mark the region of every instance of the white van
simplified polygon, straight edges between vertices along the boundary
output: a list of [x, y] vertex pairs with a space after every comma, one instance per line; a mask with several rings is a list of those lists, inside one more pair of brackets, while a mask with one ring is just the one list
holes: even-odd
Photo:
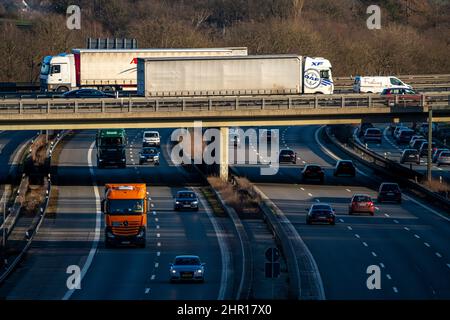
[[143, 134], [143, 147], [152, 146], [160, 147], [160, 136], [158, 131], [145, 131]]
[[395, 77], [391, 76], [378, 76], [368, 77], [356, 76], [353, 86], [353, 91], [357, 93], [381, 93], [385, 88], [389, 88], [394, 87], [399, 88], [412, 89], [412, 87], [406, 84], [399, 79]]

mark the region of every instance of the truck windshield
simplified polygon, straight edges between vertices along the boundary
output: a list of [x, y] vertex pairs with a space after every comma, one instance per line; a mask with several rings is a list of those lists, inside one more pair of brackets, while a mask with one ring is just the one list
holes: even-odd
[[101, 138], [100, 141], [100, 146], [104, 147], [113, 146], [120, 146], [123, 144], [122, 139], [123, 138], [117, 137], [108, 137], [106, 138]]
[[41, 72], [39, 72], [43, 75], [47, 75], [49, 74], [50, 66], [49, 64], [43, 63], [41, 67]]
[[113, 215], [138, 215], [143, 213], [144, 211], [144, 200], [136, 200], [123, 199], [119, 200], [109, 200], [107, 203], [107, 213]]

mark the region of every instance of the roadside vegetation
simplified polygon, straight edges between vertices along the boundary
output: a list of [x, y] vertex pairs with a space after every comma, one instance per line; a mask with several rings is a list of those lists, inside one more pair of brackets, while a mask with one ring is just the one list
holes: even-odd
[[[76, 47], [85, 47], [86, 37], [120, 37], [137, 38], [139, 47], [202, 47], [247, 46], [251, 54], [265, 54], [288, 53], [326, 57], [332, 61], [335, 76], [352, 75], [450, 73], [450, 2], [433, 0], [384, 0], [380, 1], [350, 0], [329, 1], [325, 0], [148, 0], [27, 0], [28, 7], [24, 9], [22, 1], [5, 0], [0, 3], [0, 51], [4, 55], [0, 62], [0, 82], [37, 82], [41, 60], [44, 56], [67, 52]], [[382, 9], [382, 30], [369, 30], [366, 26], [366, 7], [377, 3]], [[82, 11], [81, 30], [70, 30], [66, 28], [66, 8], [73, 4], [79, 5]]]

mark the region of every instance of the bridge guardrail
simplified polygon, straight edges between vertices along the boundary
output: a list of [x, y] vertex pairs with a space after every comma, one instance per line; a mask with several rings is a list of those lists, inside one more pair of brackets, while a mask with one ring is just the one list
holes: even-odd
[[[140, 97], [130, 98], [86, 99], [24, 99], [0, 100], [0, 113], [7, 114], [51, 114], [92, 113], [134, 112], [161, 112], [205, 111], [262, 110], [316, 109], [356, 107], [361, 108], [387, 108], [392, 107], [386, 97], [373, 94], [343, 94], [339, 95], [307, 95], [285, 96], [266, 96], [200, 97], [185, 98], [169, 97], [145, 98]], [[407, 99], [400, 97], [396, 97], [396, 107], [408, 106], [423, 107], [427, 105], [433, 107], [449, 107], [449, 93], [428, 93], [416, 98]]]

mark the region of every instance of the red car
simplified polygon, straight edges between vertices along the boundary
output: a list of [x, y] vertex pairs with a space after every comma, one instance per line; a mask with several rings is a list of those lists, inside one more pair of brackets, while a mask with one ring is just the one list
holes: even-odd
[[382, 91], [381, 96], [385, 97], [389, 107], [400, 106], [420, 106], [422, 102], [422, 95], [418, 93], [411, 89], [400, 87], [394, 87], [392, 88], [387, 88]]
[[370, 196], [363, 194], [355, 194], [352, 198], [351, 202], [349, 206], [349, 213], [350, 215], [356, 213], [368, 213], [373, 216], [375, 212], [375, 206]]

